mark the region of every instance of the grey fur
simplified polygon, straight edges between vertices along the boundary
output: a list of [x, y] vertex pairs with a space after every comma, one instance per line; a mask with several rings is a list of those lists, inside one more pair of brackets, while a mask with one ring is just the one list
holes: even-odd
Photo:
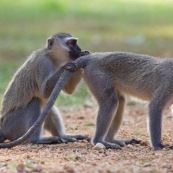
[[158, 150], [167, 147], [172, 149], [172, 146], [166, 146], [161, 143], [162, 115], [164, 108], [172, 103], [173, 95], [173, 74], [172, 76], [173, 68], [173, 60], [168, 58], [157, 58], [152, 56], [132, 53], [128, 52], [106, 52], [104, 53], [93, 53], [89, 55], [79, 58], [75, 62], [77, 69], [84, 68], [84, 72], [83, 76], [91, 92], [95, 97], [99, 105], [99, 110], [97, 118], [95, 135], [93, 139], [93, 143], [95, 144], [99, 142], [103, 144], [108, 148], [120, 149], [122, 145], [123, 146], [130, 143], [139, 143], [140, 141], [135, 139], [127, 140], [118, 140], [114, 139], [114, 135], [115, 136], [121, 124], [122, 119], [123, 115], [123, 111], [125, 106], [125, 95], [131, 95], [137, 97], [141, 99], [150, 101], [149, 108], [149, 131], [151, 140], [151, 144], [155, 150]]
[[[36, 51], [31, 54], [27, 60], [18, 70], [13, 77], [7, 88], [3, 98], [2, 107], [0, 114], [1, 115], [0, 124], [0, 141], [3, 142], [6, 138], [14, 142], [0, 144], [0, 148], [9, 148], [17, 145], [21, 143], [25, 142], [32, 136], [30, 142], [38, 144], [41, 143], [49, 144], [54, 143], [59, 143], [71, 141], [75, 141], [79, 139], [89, 139], [82, 135], [70, 135], [66, 134], [64, 128], [61, 116], [57, 108], [52, 107], [56, 98], [56, 95], [52, 95], [51, 93], [56, 84], [60, 76], [65, 69], [63, 65], [77, 58], [81, 55], [81, 50], [76, 44], [74, 48], [69, 45], [69, 50], [67, 51], [63, 46], [67, 44], [65, 40], [70, 37], [73, 39], [75, 38], [70, 35], [65, 33], [58, 33], [49, 38], [47, 47]], [[69, 94], [73, 92], [76, 86], [81, 80], [81, 70], [76, 72], [69, 81], [64, 83], [63, 90]], [[44, 128], [48, 129], [52, 133], [53, 137], [41, 137], [43, 126], [37, 130], [37, 129], [42, 123], [47, 115], [48, 113], [48, 117], [45, 121]], [[42, 108], [46, 105], [42, 112], [42, 116], [39, 116]], [[30, 131], [22, 138], [21, 136], [26, 133], [30, 128]], [[49, 45], [51, 39], [54, 41]], [[31, 134], [36, 132], [33, 136]], [[50, 93], [51, 97], [49, 99]], [[32, 125], [35, 123], [35, 126]], [[17, 139], [17, 141], [13, 141]]]

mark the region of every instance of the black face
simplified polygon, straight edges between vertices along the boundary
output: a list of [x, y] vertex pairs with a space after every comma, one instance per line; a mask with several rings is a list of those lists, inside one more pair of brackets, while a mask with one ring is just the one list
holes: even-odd
[[48, 41], [47, 47], [50, 49], [51, 49], [54, 43], [54, 39], [58, 38], [57, 39], [59, 40], [60, 39], [64, 41], [66, 40], [65, 45], [66, 43], [66, 46], [70, 49], [69, 54], [70, 52], [70, 57], [73, 61], [74, 60], [81, 56], [82, 54], [80, 53], [82, 53], [81, 49], [78, 45], [77, 43], [77, 39], [75, 38], [71, 35], [70, 34], [61, 32], [61, 33], [56, 34], [52, 35], [53, 36], [49, 38]]
[[81, 49], [77, 44], [77, 40], [75, 39], [71, 39], [67, 41], [67, 45], [70, 49], [70, 55], [72, 60], [74, 60], [81, 56]]

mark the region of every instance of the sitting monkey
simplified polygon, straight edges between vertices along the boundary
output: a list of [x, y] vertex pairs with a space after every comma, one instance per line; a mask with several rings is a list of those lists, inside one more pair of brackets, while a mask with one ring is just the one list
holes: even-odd
[[[38, 118], [42, 109], [45, 105], [52, 91], [62, 72], [64, 71], [66, 63], [76, 59], [83, 54], [80, 48], [77, 43], [77, 40], [78, 39], [67, 33], [58, 33], [48, 38], [46, 47], [42, 49], [36, 51], [32, 53], [26, 61], [17, 71], [14, 75], [5, 92], [2, 103], [2, 107], [0, 113], [0, 142], [3, 142], [7, 139], [13, 141], [17, 139], [27, 132], [34, 123]], [[70, 135], [65, 133], [63, 122], [59, 111], [57, 107], [53, 106], [47, 118], [42, 126], [37, 131], [32, 137], [29, 141], [34, 144], [49, 144], [60, 143], [73, 142], [79, 139], [88, 139], [88, 137], [81, 135]], [[81, 79], [81, 70], [74, 73], [74, 75], [63, 88], [66, 93], [71, 94]], [[52, 135], [52, 137], [42, 137], [42, 132], [44, 128], [48, 130]]]

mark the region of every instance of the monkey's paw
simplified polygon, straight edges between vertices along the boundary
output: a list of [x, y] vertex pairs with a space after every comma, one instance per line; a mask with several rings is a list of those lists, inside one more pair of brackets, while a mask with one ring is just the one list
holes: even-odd
[[165, 148], [173, 150], [173, 146], [168, 146]]
[[62, 139], [64, 139], [69, 142], [75, 142], [79, 140], [85, 140], [89, 142], [90, 142], [91, 139], [89, 137], [82, 135], [66, 135], [62, 137], [64, 138]]
[[139, 144], [141, 141], [142, 140], [134, 139], [135, 138], [128, 140], [122, 140], [126, 145], [131, 144]]
[[138, 144], [142, 141], [137, 139], [121, 140], [114, 139], [110, 141], [108, 139], [108, 143], [109, 142], [117, 144], [121, 147], [123, 147], [129, 144]]
[[108, 142], [104, 141], [93, 141], [93, 144], [96, 145], [98, 144], [96, 143], [100, 143], [105, 146], [106, 149], [114, 149], [119, 150], [120, 149], [121, 151], [121, 146], [115, 143]]
[[73, 62], [69, 62], [65, 65], [65, 69], [70, 71], [74, 72], [78, 70], [78, 65], [74, 60]]
[[168, 145], [164, 145], [162, 144], [158, 146], [154, 146], [154, 150], [157, 151], [155, 150], [160, 150], [164, 149], [173, 150], [173, 146]]
[[89, 55], [91, 53], [88, 51], [84, 50], [85, 51], [81, 51], [80, 57], [81, 56]]
[[113, 143], [111, 143], [103, 141], [102, 143], [105, 147], [107, 149], [112, 149], [121, 150], [121, 146], [117, 144]]
[[67, 143], [68, 141], [62, 138], [55, 136], [51, 137], [44, 137], [38, 140], [31, 140], [31, 143], [34, 144], [58, 144]]

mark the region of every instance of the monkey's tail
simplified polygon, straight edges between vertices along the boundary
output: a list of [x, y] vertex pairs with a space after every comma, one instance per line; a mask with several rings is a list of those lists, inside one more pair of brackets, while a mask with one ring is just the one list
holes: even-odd
[[92, 54], [89, 54], [87, 55], [79, 57], [77, 60], [74, 61], [76, 62], [78, 67], [81, 68], [85, 68], [85, 67], [89, 62], [92, 58], [91, 55]]
[[3, 133], [1, 131], [0, 134], [0, 143], [1, 143], [5, 141], [5, 137]]
[[62, 75], [61, 75], [52, 92], [48, 100], [46, 105], [40, 115], [37, 120], [31, 128], [22, 136], [16, 140], [8, 143], [4, 143], [0, 144], [0, 148], [11, 148], [23, 143], [27, 141], [37, 130], [42, 124], [46, 118], [48, 116], [49, 112], [53, 106], [60, 92], [63, 87], [68, 81], [72, 76], [74, 72], [66, 70], [65, 70]]

